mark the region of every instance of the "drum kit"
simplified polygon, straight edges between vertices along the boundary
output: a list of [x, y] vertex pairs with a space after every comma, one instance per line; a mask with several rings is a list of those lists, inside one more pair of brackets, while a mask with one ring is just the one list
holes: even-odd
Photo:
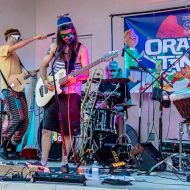
[[[124, 103], [119, 103], [118, 100], [120, 94], [116, 92], [102, 92], [98, 91], [97, 96], [96, 103], [96, 107], [95, 105], [92, 121], [93, 134], [91, 135], [93, 139], [93, 145], [92, 143], [93, 148], [98, 155], [101, 155], [101, 152], [109, 151], [110, 153], [112, 149], [115, 151], [115, 149], [121, 150], [125, 150], [123, 149], [119, 146], [118, 147], [119, 138], [117, 132], [116, 121], [116, 117], [118, 113], [122, 111], [124, 114], [124, 123], [125, 125], [127, 119], [126, 114], [127, 114], [127, 110], [135, 105]], [[125, 84], [130, 81], [128, 80], [130, 79], [102, 79], [101, 84], [111, 83], [114, 84]], [[125, 141], [125, 143], [129, 143], [130, 140], [128, 136]], [[101, 163], [102, 156], [98, 156]], [[124, 138], [128, 135], [124, 134]]]

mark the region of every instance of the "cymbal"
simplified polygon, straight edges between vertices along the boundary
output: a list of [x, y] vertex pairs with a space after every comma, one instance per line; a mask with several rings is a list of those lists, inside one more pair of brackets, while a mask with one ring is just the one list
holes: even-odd
[[121, 106], [125, 109], [127, 109], [134, 106], [137, 106], [133, 104], [121, 103], [122, 104], [117, 104], [114, 106]]
[[126, 78], [115, 78], [111, 79], [102, 79], [101, 82], [103, 84], [109, 83], [118, 84], [118, 83], [121, 84], [125, 84], [131, 81], [130, 79]]

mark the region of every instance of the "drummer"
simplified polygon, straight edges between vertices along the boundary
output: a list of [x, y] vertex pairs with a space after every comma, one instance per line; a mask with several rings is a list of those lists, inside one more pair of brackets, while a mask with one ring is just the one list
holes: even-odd
[[[124, 133], [125, 135], [124, 115], [124, 111], [122, 106], [116, 106], [116, 104], [126, 103], [131, 104], [131, 97], [130, 92], [128, 88], [128, 84], [127, 83], [123, 84], [120, 84], [119, 81], [117, 84], [108, 82], [100, 84], [99, 91], [100, 92], [104, 93], [107, 96], [112, 93], [116, 95], [115, 96], [115, 101], [113, 98], [114, 96], [111, 95], [110, 97], [112, 97], [110, 101], [109, 97], [106, 101], [101, 104], [100, 105], [101, 108], [116, 108], [117, 112], [115, 122], [117, 130], [118, 137], [121, 137]], [[112, 61], [108, 63], [105, 68], [106, 79], [118, 79], [118, 81], [122, 78], [122, 70], [119, 66], [117, 61]], [[119, 138], [119, 142], [121, 145], [122, 141], [122, 138]]]

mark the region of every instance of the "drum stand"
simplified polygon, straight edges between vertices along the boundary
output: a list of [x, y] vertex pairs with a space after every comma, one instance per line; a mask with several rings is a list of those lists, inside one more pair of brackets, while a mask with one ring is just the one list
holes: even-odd
[[[180, 173], [184, 173], [184, 169], [182, 167], [182, 158], [184, 158], [188, 156], [184, 153], [182, 153], [182, 139], [184, 132], [184, 126], [186, 126], [189, 138], [190, 138], [190, 134], [189, 130], [190, 124], [190, 120], [186, 119], [184, 121], [179, 123], [179, 133], [178, 131], [179, 137], [179, 153], [176, 153], [172, 154], [157, 164], [152, 167], [149, 171], [148, 173], [150, 173], [156, 168], [162, 164], [164, 163], [169, 166], [168, 167], [174, 171], [175, 169], [175, 171]], [[168, 163], [169, 159], [170, 161], [172, 157], [176, 157], [177, 155], [179, 158], [179, 169], [175, 168], [172, 164], [173, 163]]]
[[127, 118], [126, 116], [127, 112], [124, 108], [124, 113], [123, 111], [124, 115], [124, 120], [123, 118], [124, 122], [124, 133], [119, 136], [116, 142], [116, 144], [118, 144], [120, 139], [124, 140], [122, 139], [125, 138], [125, 141], [123, 142], [126, 142], [121, 144], [126, 144], [127, 146], [128, 142], [127, 140], [130, 140], [126, 138], [128, 138], [127, 134], [126, 136], [126, 129], [125, 129]]

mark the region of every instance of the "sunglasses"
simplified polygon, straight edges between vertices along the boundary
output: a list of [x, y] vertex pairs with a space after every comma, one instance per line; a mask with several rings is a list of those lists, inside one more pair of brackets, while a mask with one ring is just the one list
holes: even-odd
[[108, 70], [111, 72], [117, 72], [119, 70], [110, 69], [112, 70]]
[[66, 33], [68, 34], [60, 34], [60, 37], [63, 39], [67, 37], [70, 37], [74, 34], [70, 33]]
[[17, 41], [21, 39], [21, 36], [19, 35], [10, 35], [17, 40]]

